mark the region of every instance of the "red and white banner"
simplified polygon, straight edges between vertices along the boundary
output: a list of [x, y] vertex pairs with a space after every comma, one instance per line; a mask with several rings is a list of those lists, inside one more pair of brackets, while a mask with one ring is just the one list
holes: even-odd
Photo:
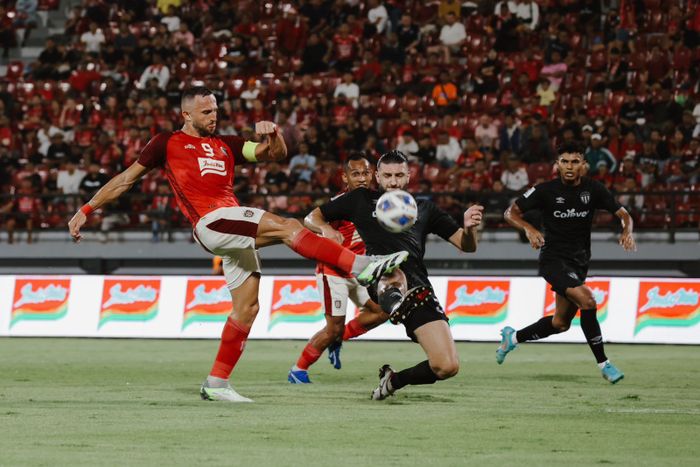
[[[164, 338], [219, 338], [224, 322], [232, 311], [231, 295], [221, 277], [155, 276], [0, 276], [0, 336], [66, 336]], [[604, 338], [607, 342], [700, 344], [700, 279], [592, 278], [587, 282], [598, 304], [598, 314]], [[556, 297], [541, 277], [431, 277], [435, 292], [449, 318], [452, 332], [456, 340], [498, 341], [500, 328], [507, 325], [518, 329], [555, 312]], [[272, 339], [307, 339], [325, 325], [323, 301], [318, 292], [314, 276], [264, 276], [260, 283], [260, 310], [249, 337]], [[407, 340], [403, 327], [385, 323], [359, 339]], [[585, 342], [576, 318], [570, 331], [545, 339], [550, 342]], [[355, 307], [350, 302], [347, 320], [356, 317]]]

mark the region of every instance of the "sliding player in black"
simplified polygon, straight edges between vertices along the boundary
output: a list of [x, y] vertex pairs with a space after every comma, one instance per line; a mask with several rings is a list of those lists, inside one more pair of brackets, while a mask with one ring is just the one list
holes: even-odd
[[[614, 214], [621, 220], [623, 229], [619, 242], [626, 251], [636, 251], [636, 246], [633, 234], [633, 222], [630, 215], [601, 183], [582, 176], [586, 169], [585, 160], [580, 149], [572, 144], [560, 148], [557, 163], [559, 178], [538, 185], [528, 190], [505, 211], [505, 219], [514, 227], [524, 232], [533, 248], [540, 249], [539, 273], [551, 286], [556, 295], [556, 310], [554, 315], [546, 317], [516, 332], [512, 327], [504, 327], [501, 331], [502, 341], [496, 352], [497, 363], [502, 364], [508, 353], [516, 348], [517, 343], [541, 339], [568, 330], [577, 310], [581, 310], [581, 327], [604, 378], [613, 384], [621, 380], [625, 375], [606, 358], [600, 326], [597, 319], [597, 305], [592, 292], [585, 284], [591, 254], [590, 250], [592, 222], [596, 209], [604, 209]], [[522, 218], [522, 213], [538, 209], [543, 215], [544, 235]]]
[[[406, 385], [430, 384], [456, 375], [459, 368], [459, 360], [453, 338], [447, 323], [447, 317], [434, 294], [423, 259], [427, 234], [434, 233], [451, 243], [461, 251], [474, 252], [477, 246], [477, 228], [481, 221], [483, 206], [472, 206], [464, 212], [463, 228], [459, 226], [450, 216], [429, 201], [418, 201], [418, 219], [411, 229], [399, 234], [391, 233], [381, 227], [374, 216], [376, 203], [381, 193], [362, 188], [358, 188], [337, 198], [322, 206], [306, 218], [306, 224], [311, 230], [327, 234], [329, 227], [328, 222], [344, 220], [352, 222], [366, 245], [368, 254], [381, 254], [405, 249], [410, 254], [404, 265], [389, 275], [383, 277], [375, 290], [370, 289], [370, 295], [376, 295], [376, 300], [385, 312], [389, 313], [391, 322], [395, 324], [402, 323], [409, 338], [421, 345], [428, 359], [410, 368], [395, 373], [388, 364], [380, 368], [380, 384], [371, 394], [373, 400], [382, 400]], [[383, 192], [404, 189], [409, 183], [409, 169], [406, 157], [398, 150], [382, 155], [377, 165], [377, 180]]]

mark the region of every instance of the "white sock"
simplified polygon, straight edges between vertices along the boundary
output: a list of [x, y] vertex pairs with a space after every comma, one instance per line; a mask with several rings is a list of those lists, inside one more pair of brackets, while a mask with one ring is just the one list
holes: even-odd
[[210, 375], [207, 378], [207, 382], [210, 388], [218, 388], [227, 387], [228, 385], [228, 380]]
[[597, 365], [601, 371], [604, 367], [609, 361], [610, 360], [606, 360], [606, 361], [599, 363], [597, 363]]
[[511, 338], [513, 344], [517, 344], [518, 343], [517, 336], [517, 331], [512, 333]]
[[306, 371], [308, 370], [304, 370], [300, 369], [296, 364], [292, 367], [291, 371]]

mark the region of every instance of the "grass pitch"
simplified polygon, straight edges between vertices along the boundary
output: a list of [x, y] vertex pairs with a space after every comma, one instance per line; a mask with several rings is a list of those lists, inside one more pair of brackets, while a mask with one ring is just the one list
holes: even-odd
[[312, 385], [294, 386], [286, 382], [287, 371], [305, 345], [300, 341], [251, 341], [233, 377], [237, 391], [256, 400], [255, 404], [231, 404], [200, 401], [197, 391], [217, 350], [217, 341], [34, 339], [0, 338], [0, 465], [219, 465], [261, 466], [400, 465], [620, 465], [697, 465], [700, 447], [700, 353], [697, 347], [663, 346], [607, 346], [608, 354], [627, 376], [615, 387], [603, 380], [586, 345], [523, 345], [500, 367], [494, 361], [495, 344], [458, 344], [462, 371], [454, 379], [424, 387], [407, 387], [388, 401], [369, 401], [370, 390], [377, 384], [377, 368], [387, 361], [400, 370], [425, 358], [415, 344], [352, 342], [343, 346], [343, 370], [332, 370], [325, 356], [311, 369]]

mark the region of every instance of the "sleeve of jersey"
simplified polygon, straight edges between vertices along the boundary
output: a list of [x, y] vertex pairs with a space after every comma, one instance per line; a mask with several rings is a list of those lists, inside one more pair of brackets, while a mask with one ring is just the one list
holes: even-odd
[[140, 164], [150, 169], [163, 166], [166, 160], [167, 143], [171, 135], [170, 131], [165, 133], [160, 133], [151, 139], [142, 150], [137, 161]]
[[429, 223], [430, 229], [429, 231], [439, 236], [445, 240], [449, 240], [452, 235], [460, 229], [460, 227], [451, 216], [441, 209], [431, 203], [430, 210], [430, 219]]
[[341, 220], [352, 221], [355, 208], [361, 202], [360, 197], [360, 189], [356, 189], [332, 200], [320, 207], [321, 212], [325, 220], [329, 222]]
[[526, 212], [531, 210], [540, 208], [540, 202], [542, 191], [542, 189], [538, 187], [532, 187], [521, 195], [515, 202], [522, 211]]
[[596, 208], [604, 209], [611, 213], [615, 213], [622, 207], [615, 197], [604, 185], [597, 181], [593, 181], [593, 187], [594, 191], [597, 201]]
[[230, 135], [224, 135], [219, 137], [231, 150], [234, 156], [235, 164], [246, 163], [253, 163], [257, 162], [255, 154], [256, 148], [259, 143], [244, 140], [244, 139], [238, 136]]

